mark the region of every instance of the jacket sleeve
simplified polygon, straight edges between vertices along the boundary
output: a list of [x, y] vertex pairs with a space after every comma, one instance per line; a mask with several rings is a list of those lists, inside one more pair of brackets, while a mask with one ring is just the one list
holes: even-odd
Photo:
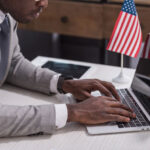
[[52, 134], [55, 130], [56, 129], [55, 122], [55, 112], [54, 105], [48, 105], [30, 106], [14, 106], [4, 105], [0, 104], [0, 137], [20, 136], [32, 135], [37, 134]]
[[46, 69], [34, 66], [32, 63], [25, 58], [24, 57], [20, 51], [20, 47], [18, 43], [18, 38], [16, 33], [17, 25], [16, 27], [13, 34], [14, 34], [15, 42], [16, 42], [15, 45], [16, 45], [14, 51], [13, 49], [13, 53], [11, 63], [11, 67], [10, 67], [8, 75], [6, 80], [10, 83], [24, 88], [41, 92], [48, 94], [50, 93], [50, 80], [52, 79], [53, 75], [57, 74], [57, 73], [48, 69]]
[[[54, 132], [56, 127], [55, 126], [55, 120], [56, 116], [55, 112], [55, 108], [53, 104], [49, 105], [31, 106], [14, 106], [4, 105], [0, 104], [0, 137], [15, 136], [21, 136], [42, 133], [46, 134], [46, 133], [50, 134]], [[23, 57], [22, 53], [20, 52], [20, 48], [18, 42], [18, 38], [16, 33], [16, 29], [17, 27], [16, 26], [13, 35], [14, 33], [15, 43], [15, 47], [13, 50], [13, 54], [11, 60], [11, 66], [10, 66], [8, 75], [6, 80], [10, 83], [24, 88], [41, 92], [48, 94], [50, 93], [50, 89], [49, 87], [50, 81], [53, 75], [57, 74], [56, 73], [47, 69], [43, 69], [39, 67], [34, 66], [33, 64]]]

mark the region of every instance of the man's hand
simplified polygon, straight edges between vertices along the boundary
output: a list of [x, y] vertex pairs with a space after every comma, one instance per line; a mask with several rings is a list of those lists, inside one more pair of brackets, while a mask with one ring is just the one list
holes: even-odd
[[114, 96], [117, 100], [120, 100], [120, 98], [114, 86], [112, 86], [114, 85], [108, 82], [104, 81], [103, 81], [96, 79], [84, 79], [82, 80], [65, 80], [62, 86], [63, 90], [67, 93], [72, 93], [76, 99], [81, 100], [88, 99], [86, 98], [92, 97], [90, 93], [93, 91], [98, 90], [105, 95], [110, 97]]
[[130, 120], [130, 118], [135, 118], [136, 116], [131, 109], [112, 98], [103, 96], [99, 96], [101, 97], [94, 97], [90, 98], [85, 101], [75, 104], [69, 104], [67, 105], [68, 113], [68, 122], [78, 122], [84, 124], [99, 124], [108, 122], [112, 121], [123, 122], [129, 122]]

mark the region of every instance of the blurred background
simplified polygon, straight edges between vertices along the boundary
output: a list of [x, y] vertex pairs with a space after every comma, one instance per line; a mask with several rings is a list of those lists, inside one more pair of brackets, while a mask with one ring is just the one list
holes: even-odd
[[[122, 4], [124, 0], [49, 0], [49, 4], [48, 8], [44, 10], [40, 17], [36, 20], [28, 24], [19, 24], [19, 28], [18, 33], [21, 50], [25, 57], [31, 60], [40, 55], [43, 56], [83, 61], [116, 66], [120, 66], [120, 54], [110, 52], [105, 50], [114, 27], [117, 18], [121, 9]], [[135, 0], [136, 7], [141, 25], [143, 36], [143, 43], [147, 35], [150, 31], [150, 18], [149, 20], [150, 12], [150, 0]], [[138, 58], [130, 58], [127, 56], [125, 56], [124, 67], [135, 68], [138, 60]]]

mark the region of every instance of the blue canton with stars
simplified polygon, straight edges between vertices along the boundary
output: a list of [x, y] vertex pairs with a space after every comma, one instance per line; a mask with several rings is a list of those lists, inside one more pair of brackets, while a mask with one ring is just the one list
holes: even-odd
[[135, 5], [134, 0], [125, 0], [124, 2], [121, 10], [125, 12], [136, 16], [137, 14], [136, 13], [136, 9]]

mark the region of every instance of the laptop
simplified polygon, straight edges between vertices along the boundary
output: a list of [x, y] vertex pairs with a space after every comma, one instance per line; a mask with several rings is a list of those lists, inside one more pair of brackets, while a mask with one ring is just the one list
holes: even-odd
[[[143, 59], [140, 59], [139, 63], [138, 64], [136, 72], [130, 89], [122, 89], [118, 90], [118, 94], [120, 95], [122, 103], [130, 107], [135, 113], [136, 114], [136, 118], [131, 120], [129, 123], [117, 122], [106, 123], [101, 125], [90, 125], [86, 126], [87, 130], [89, 134], [106, 134], [115, 133], [128, 132], [141, 131], [150, 130], [150, 60], [147, 61], [149, 62], [142, 65], [141, 64], [143, 63]], [[93, 95], [98, 96], [99, 96], [98, 91], [97, 93], [93, 93]], [[146, 70], [142, 70], [143, 67]], [[144, 67], [141, 66], [145, 65], [144, 66]]]

